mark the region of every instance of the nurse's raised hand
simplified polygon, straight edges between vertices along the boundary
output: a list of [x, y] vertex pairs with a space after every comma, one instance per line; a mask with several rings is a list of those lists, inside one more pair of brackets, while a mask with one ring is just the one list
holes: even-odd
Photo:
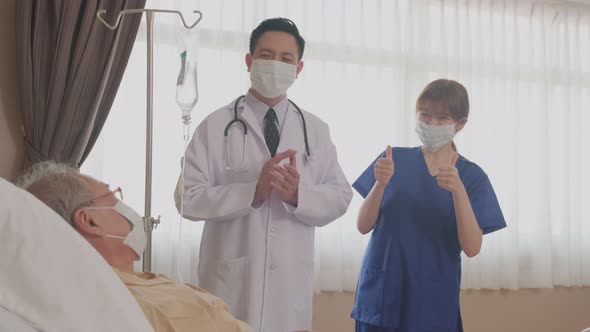
[[394, 173], [394, 164], [392, 154], [392, 148], [388, 145], [386, 150], [386, 154], [384, 158], [379, 158], [376, 163], [374, 167], [375, 178], [378, 185], [385, 187], [389, 182]]
[[455, 194], [464, 189], [464, 187], [457, 170], [456, 165], [459, 155], [456, 153], [454, 153], [449, 164], [449, 166], [441, 167], [437, 175], [437, 182], [440, 187], [447, 190], [452, 193]]

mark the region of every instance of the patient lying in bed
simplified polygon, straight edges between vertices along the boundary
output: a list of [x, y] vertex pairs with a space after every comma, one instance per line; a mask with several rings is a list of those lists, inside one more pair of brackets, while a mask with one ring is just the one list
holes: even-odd
[[83, 237], [91, 244], [114, 269], [133, 295], [156, 331], [251, 331], [250, 327], [233, 317], [223, 301], [202, 289], [194, 286], [176, 283], [165, 276], [151, 273], [134, 273], [133, 262], [140, 257], [145, 245], [145, 236], [140, 216], [122, 203], [122, 193], [120, 188], [113, 190], [106, 184], [100, 181], [79, 173], [76, 169], [63, 165], [50, 162], [45, 162], [34, 166], [21, 177], [20, 185], [46, 204], [64, 219]]

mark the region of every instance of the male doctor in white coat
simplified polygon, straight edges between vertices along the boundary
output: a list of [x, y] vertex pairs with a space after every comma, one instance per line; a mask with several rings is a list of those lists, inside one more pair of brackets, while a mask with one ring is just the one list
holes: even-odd
[[[304, 41], [293, 21], [282, 18], [264, 20], [251, 34], [249, 54], [244, 58], [251, 77], [251, 87], [245, 96], [212, 113], [198, 126], [187, 150], [184, 183], [176, 193], [177, 207], [180, 211], [180, 197], [184, 189], [183, 216], [194, 221], [206, 220], [202, 237], [198, 275], [199, 285], [223, 299], [236, 317], [262, 332], [286, 332], [311, 330], [312, 316], [314, 236], [315, 228], [326, 225], [344, 214], [352, 197], [352, 192], [338, 162], [335, 147], [331, 140], [328, 125], [312, 114], [304, 111], [299, 112], [297, 107], [287, 99], [286, 92], [303, 68]], [[239, 119], [225, 136], [226, 126], [235, 118]], [[248, 138], [244, 148], [244, 134]]]

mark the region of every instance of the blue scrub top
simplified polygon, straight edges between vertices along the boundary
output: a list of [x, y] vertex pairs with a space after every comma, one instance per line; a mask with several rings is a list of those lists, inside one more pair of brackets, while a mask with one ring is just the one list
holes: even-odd
[[[401, 332], [452, 331], [462, 331], [459, 304], [459, 296], [461, 272], [461, 249], [458, 239], [452, 194], [438, 185], [435, 177], [430, 175], [422, 152], [419, 148], [393, 148], [395, 171], [385, 190], [378, 218], [365, 253], [358, 282], [355, 303], [351, 316], [358, 321], [377, 326], [396, 328]], [[506, 224], [494, 191], [486, 174], [478, 165], [460, 156], [456, 164], [461, 179], [466, 189], [476, 218], [484, 234], [504, 228]], [[353, 187], [365, 198], [375, 183], [373, 162], [354, 183]], [[384, 152], [378, 158], [384, 157]]]

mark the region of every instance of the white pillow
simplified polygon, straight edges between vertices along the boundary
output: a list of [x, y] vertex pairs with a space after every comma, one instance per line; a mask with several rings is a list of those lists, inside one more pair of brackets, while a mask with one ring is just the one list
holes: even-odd
[[25, 332], [37, 332], [39, 331], [30, 326], [28, 322], [24, 321], [21, 317], [17, 316], [10, 312], [9, 312], [4, 308], [0, 306], [0, 331]]
[[135, 300], [122, 282], [102, 257], [69, 225], [49, 208], [29, 193], [0, 178], [0, 306], [28, 321], [32, 326], [40, 330], [49, 332], [56, 331], [154, 331]]

